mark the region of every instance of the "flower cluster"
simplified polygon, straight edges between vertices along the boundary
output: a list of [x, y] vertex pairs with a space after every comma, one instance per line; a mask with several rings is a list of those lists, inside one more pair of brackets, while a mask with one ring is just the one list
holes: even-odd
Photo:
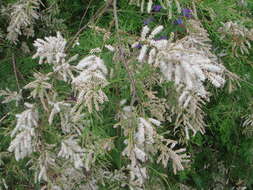
[[[208, 38], [208, 34], [198, 21], [190, 19], [187, 27], [188, 35], [177, 41], [173, 42], [174, 39], [172, 34], [170, 39], [155, 40], [155, 36], [159, 34], [163, 30], [163, 26], [158, 26], [151, 31], [148, 26], [144, 26], [141, 35], [140, 40], [132, 45], [142, 44], [138, 59], [139, 62], [146, 62], [154, 67], [158, 67], [163, 75], [163, 79], [170, 81], [173, 81], [179, 94], [178, 102], [181, 107], [183, 115], [183, 124], [185, 127], [185, 131], [187, 138], [189, 138], [188, 129], [191, 129], [195, 135], [197, 131], [204, 133], [203, 122], [203, 114], [200, 108], [203, 103], [202, 99], [208, 101], [210, 94], [207, 90], [205, 85], [205, 81], [208, 80], [217, 88], [223, 87], [225, 82], [224, 73], [225, 67], [219, 64], [217, 56], [211, 53], [210, 39]], [[190, 121], [188, 117], [195, 118], [194, 126]], [[195, 117], [197, 113], [198, 117]]]
[[18, 36], [22, 34], [28, 37], [30, 37], [34, 36], [34, 31], [33, 26], [34, 20], [38, 19], [39, 15], [37, 11], [39, 9], [40, 1], [38, 0], [21, 0], [14, 4], [10, 8], [10, 21], [9, 25], [7, 29], [8, 34], [7, 35], [7, 39], [11, 41], [16, 44], [18, 40]]
[[243, 128], [243, 133], [248, 136], [252, 136], [253, 134], [253, 114], [250, 114], [246, 116], [244, 121], [242, 125], [244, 129]]
[[33, 89], [30, 94], [31, 94], [31, 97], [36, 98], [38, 97], [40, 100], [45, 110], [49, 110], [48, 109], [46, 105], [46, 100], [49, 100], [48, 90], [50, 90], [52, 89], [52, 85], [48, 82], [50, 79], [50, 77], [51, 73], [45, 74], [47, 75], [40, 73], [34, 73], [33, 75], [35, 79], [35, 80], [24, 86], [24, 89]]
[[[122, 151], [122, 155], [127, 157], [131, 161], [127, 168], [130, 172], [130, 176], [129, 183], [130, 189], [137, 189], [141, 190], [145, 187], [145, 183], [148, 178], [148, 171], [144, 164], [145, 163], [152, 160], [148, 159], [152, 156], [150, 155], [160, 154], [157, 160], [158, 164], [161, 160], [164, 167], [167, 167], [169, 160], [172, 160], [174, 173], [184, 169], [182, 162], [188, 162], [189, 157], [184, 152], [187, 150], [185, 149], [172, 150], [178, 142], [172, 140], [166, 139], [162, 136], [158, 134], [156, 128], [161, 126], [161, 122], [153, 118], [146, 118], [138, 116], [134, 107], [124, 106], [121, 112], [116, 117], [121, 121], [114, 126], [115, 127], [121, 126], [124, 131], [124, 135], [127, 139], [126, 138], [124, 142], [126, 145], [125, 149]], [[168, 145], [172, 145], [169, 148]]]
[[[55, 172], [60, 168], [61, 161], [65, 160], [69, 168], [63, 168], [66, 173], [74, 165], [73, 173], [82, 177], [80, 178], [85, 178], [82, 169], [89, 172], [94, 161], [94, 157], [97, 152], [102, 153], [111, 149], [112, 143], [110, 139], [105, 139], [102, 143], [101, 139], [97, 140], [92, 136], [89, 136], [90, 142], [84, 146], [79, 145], [80, 140], [79, 138], [82, 133], [84, 128], [89, 126], [89, 122], [86, 118], [87, 113], [93, 111], [93, 105], [97, 111], [100, 105], [109, 100], [102, 90], [108, 83], [107, 78], [108, 70], [101, 58], [92, 55], [82, 59], [76, 66], [68, 64], [76, 59], [77, 55], [68, 59], [65, 51], [66, 41], [58, 31], [57, 37], [53, 36], [42, 39], [38, 39], [33, 43], [37, 50], [33, 58], [39, 58], [39, 64], [46, 63], [52, 66], [52, 71], [45, 74], [41, 73], [34, 73], [35, 80], [24, 86], [23, 89], [27, 89], [31, 90], [29, 98], [41, 100], [38, 104], [34, 104], [24, 103], [28, 109], [21, 113], [16, 115], [17, 119], [17, 124], [11, 133], [11, 137], [15, 137], [11, 142], [8, 150], [15, 153], [16, 160], [20, 160], [34, 152], [40, 153], [38, 159], [33, 159], [34, 167], [36, 174], [36, 180], [49, 182], [47, 188], [54, 189], [69, 189], [70, 184], [61, 185], [61, 183], [48, 174], [52, 171]], [[53, 128], [59, 120], [61, 132], [58, 137], [62, 136], [61, 145], [58, 155], [50, 153], [55, 151], [56, 144], [47, 144], [42, 132], [41, 125], [49, 125]], [[71, 85], [70, 93], [74, 95], [74, 99], [69, 100], [68, 98], [64, 99], [59, 95], [52, 81], [58, 80], [66, 82], [66, 85]], [[14, 100], [18, 101], [22, 98], [20, 94], [7, 90], [1, 91], [1, 95], [6, 97], [4, 103]], [[96, 180], [87, 179], [85, 184], [81, 185], [85, 189], [97, 189]], [[39, 124], [38, 111], [42, 112], [43, 121]], [[73, 176], [61, 175], [59, 178], [69, 179]], [[107, 46], [108, 49], [112, 49], [112, 46]], [[89, 110], [82, 109], [87, 106]], [[44, 120], [45, 116], [48, 119]], [[41, 109], [38, 107], [42, 105]], [[58, 157], [63, 159], [56, 159]]]
[[66, 159], [68, 159], [74, 163], [75, 168], [79, 169], [84, 166], [83, 164], [82, 157], [85, 151], [85, 150], [80, 147], [76, 141], [73, 136], [69, 138], [63, 141], [62, 141], [61, 145], [61, 149], [58, 155], [58, 157], [62, 157]]
[[47, 151], [43, 152], [40, 156], [38, 160], [39, 169], [38, 169], [39, 171], [37, 175], [37, 179], [39, 182], [43, 180], [48, 182], [49, 181], [50, 181], [48, 174], [49, 169], [54, 167], [56, 166], [55, 157], [57, 157], [53, 154]]
[[14, 91], [12, 91], [7, 88], [6, 90], [0, 90], [0, 96], [3, 96], [4, 97], [4, 101], [3, 99], [2, 103], [6, 104], [10, 102], [15, 101], [16, 103], [16, 107], [18, 104], [22, 99], [22, 91], [18, 92]]
[[[182, 10], [180, 4], [178, 0], [160, 0], [160, 5], [152, 5], [154, 4], [154, 0], [130, 0], [130, 4], [134, 4], [140, 7], [141, 8], [141, 12], [144, 12], [146, 5], [146, 12], [149, 13], [152, 11], [154, 12], [158, 12], [163, 8], [168, 10], [169, 12], [169, 17], [171, 20], [172, 16], [172, 8], [173, 2], [174, 2], [177, 8], [177, 12], [180, 13], [181, 13]], [[191, 14], [185, 10], [183, 10], [183, 14], [184, 14], [188, 16]]]
[[[130, 4], [135, 4], [140, 7], [141, 7], [141, 12], [144, 12], [145, 7], [144, 7], [146, 3], [145, 1], [147, 1], [145, 0], [130, 0]], [[147, 12], [150, 13], [152, 9], [153, 1], [154, 0], [147, 0], [148, 1], [147, 4]]]
[[105, 65], [104, 64], [103, 60], [96, 56], [92, 55], [81, 60], [76, 67], [77, 69], [81, 71], [78, 76], [75, 77], [72, 82], [73, 85], [75, 90], [78, 94], [77, 97], [77, 101], [76, 108], [84, 102], [87, 107], [89, 112], [92, 112], [93, 108], [93, 105], [95, 105], [95, 108], [98, 112], [99, 108], [99, 104], [103, 104], [104, 102], [108, 101], [108, 99], [106, 95], [101, 89], [108, 85], [108, 82], [106, 78], [108, 71]]
[[33, 56], [33, 58], [38, 58], [39, 56], [39, 64], [45, 63], [52, 64], [54, 72], [58, 75], [58, 79], [63, 80], [66, 82], [69, 81], [74, 78], [73, 71], [75, 70], [74, 67], [69, 64], [69, 63], [74, 61], [77, 59], [77, 55], [74, 56], [66, 60], [66, 52], [65, 54], [66, 41], [59, 32], [57, 32], [57, 36], [53, 36], [45, 37], [45, 40], [41, 39], [37, 39], [34, 43], [34, 45], [37, 49], [36, 53]]
[[11, 137], [15, 137], [12, 141], [8, 149], [11, 152], [15, 152], [15, 156], [16, 160], [18, 160], [22, 159], [27, 156], [28, 156], [34, 151], [35, 147], [33, 140], [35, 136], [35, 127], [37, 127], [39, 118], [38, 117], [38, 112], [35, 105], [30, 104], [28, 103], [24, 103], [27, 108], [27, 110], [26, 110], [20, 114], [16, 115], [17, 119], [17, 123], [16, 126], [11, 133]]
[[52, 36], [48, 37], [45, 37], [45, 40], [39, 39], [37, 39], [34, 43], [34, 45], [37, 49], [37, 53], [32, 57], [35, 58], [39, 57], [39, 64], [41, 64], [46, 60], [47, 63], [52, 64], [56, 64], [54, 65], [61, 63], [62, 61], [66, 56], [65, 51], [64, 53], [65, 47], [67, 42], [66, 41], [58, 31], [56, 37]]
[[238, 23], [230, 21], [229, 21], [225, 23], [221, 23], [224, 25], [218, 29], [221, 34], [221, 39], [226, 39], [224, 38], [228, 37], [231, 39], [232, 43], [231, 48], [232, 46], [232, 50], [236, 57], [237, 56], [238, 56], [239, 49], [242, 54], [249, 54], [249, 50], [251, 47], [250, 41], [253, 41], [253, 29], [250, 30]]
[[[161, 72], [162, 72], [165, 79], [170, 81], [174, 81], [176, 85], [183, 84], [187, 90], [191, 90], [197, 93], [202, 97], [207, 97], [208, 93], [205, 89], [203, 82], [208, 79], [215, 87], [222, 87], [225, 81], [222, 76], [223, 70], [224, 72], [223, 66], [213, 62], [213, 60], [209, 58], [203, 48], [195, 48], [198, 42], [202, 42], [193, 35], [187, 36], [179, 41], [174, 42], [174, 43], [170, 40], [163, 39], [155, 42], [154, 37], [163, 30], [163, 26], [158, 26], [148, 35], [150, 31], [149, 27], [145, 26], [142, 31], [140, 42], [145, 44], [141, 48], [138, 59], [140, 62], [147, 61], [148, 63], [160, 68]], [[191, 44], [194, 43], [194, 46]]]

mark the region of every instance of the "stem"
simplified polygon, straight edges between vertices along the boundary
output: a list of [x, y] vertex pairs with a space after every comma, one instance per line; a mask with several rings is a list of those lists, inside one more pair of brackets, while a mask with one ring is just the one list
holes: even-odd
[[6, 117], [9, 116], [10, 113], [7, 113], [7, 114], [3, 116], [0, 120], [0, 124], [4, 119], [8, 118]]
[[116, 31], [119, 31], [119, 25], [117, 11], [117, 0], [114, 0], [113, 3], [113, 12], [114, 16], [115, 24]]
[[129, 77], [131, 84], [131, 89], [132, 97], [130, 105], [132, 107], [137, 98], [135, 97], [137, 96], [136, 89], [136, 82], [133, 76], [133, 74], [130, 68], [129, 67], [128, 62], [130, 61], [124, 60], [122, 61], [125, 67]]
[[86, 16], [88, 10], [91, 4], [91, 2], [94, 0], [90, 0], [86, 9], [82, 17], [79, 25], [79, 30], [81, 27], [81, 25], [85, 16]]
[[17, 73], [16, 63], [14, 53], [12, 53], [12, 63], [15, 76], [17, 86], [18, 90], [19, 91], [20, 91], [20, 87]]

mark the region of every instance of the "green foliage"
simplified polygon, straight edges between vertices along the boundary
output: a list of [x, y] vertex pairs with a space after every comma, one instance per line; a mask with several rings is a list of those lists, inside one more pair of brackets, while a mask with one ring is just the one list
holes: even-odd
[[[251, 54], [234, 57], [228, 46], [231, 42], [226, 39], [220, 40], [218, 29], [222, 22], [233, 21], [241, 21], [247, 28], [252, 28], [253, 1], [248, 0], [246, 7], [238, 6], [239, 1], [233, 0], [205, 0], [196, 2], [198, 16], [213, 41], [213, 46], [217, 52], [222, 51], [227, 54], [221, 58], [227, 69], [241, 77], [240, 86], [229, 94], [229, 84], [225, 85], [225, 90], [210, 89], [213, 95], [210, 102], [204, 108], [206, 115], [205, 120], [207, 124], [205, 135], [198, 134], [190, 139], [188, 143], [188, 151], [191, 156], [192, 163], [190, 167], [174, 176], [170, 165], [166, 169], [156, 165], [150, 165], [151, 176], [150, 185], [160, 184], [167, 189], [179, 189], [178, 184], [181, 183], [196, 189], [214, 189], [216, 176], [222, 173], [218, 166], [222, 164], [227, 170], [226, 175], [222, 176], [228, 183], [223, 185], [223, 189], [230, 189], [240, 182], [251, 190], [253, 185], [253, 138], [243, 134], [242, 121], [244, 116], [253, 112], [248, 103], [252, 102], [253, 86], [253, 71], [252, 67], [253, 49], [249, 50]], [[122, 63], [114, 62], [111, 53], [104, 51], [101, 55], [110, 71], [114, 67], [114, 78], [109, 80], [109, 84], [104, 91], [108, 94], [109, 102], [105, 103], [101, 112], [96, 112], [88, 116], [92, 124], [92, 133], [107, 137], [117, 137], [115, 141], [115, 148], [106, 156], [100, 159], [108, 159], [113, 169], [120, 169], [124, 162], [121, 153], [124, 148], [123, 136], [118, 129], [113, 129], [112, 126], [117, 122], [114, 117], [117, 111], [115, 108], [122, 99], [131, 100], [130, 83], [128, 76], [123, 67]], [[7, 107], [1, 103], [0, 108], [0, 179], [4, 178], [10, 189], [23, 190], [40, 188], [30, 182], [34, 177], [26, 165], [27, 159], [17, 162], [11, 154], [6, 152], [11, 139], [5, 134], [10, 132], [15, 124], [15, 114], [20, 112], [21, 108], [14, 105]], [[40, 12], [51, 6], [55, 8], [51, 16], [59, 19], [63, 19], [63, 23], [47, 32], [43, 22], [39, 22], [36, 28], [36, 37], [44, 37], [60, 29], [69, 41], [81, 27], [88, 23], [93, 16], [106, 2], [99, 0], [44, 0]], [[17, 81], [21, 87], [33, 80], [32, 75], [33, 71], [48, 72], [50, 67], [38, 65], [37, 61], [21, 52], [20, 47], [4, 42], [0, 38], [0, 89], [8, 88], [12, 90], [17, 90]], [[119, 0], [118, 5], [119, 29], [134, 36], [140, 33], [144, 20], [151, 16], [146, 13], [140, 13], [139, 8], [130, 4], [125, 0]], [[103, 34], [88, 27], [79, 35], [79, 46], [75, 46], [69, 53], [77, 54], [81, 57], [87, 56], [91, 48], [103, 47]], [[166, 28], [161, 35], [169, 36], [173, 32], [180, 36], [186, 31], [180, 26], [175, 26], [174, 21], [180, 16], [176, 12], [172, 20], [168, 20], [165, 9], [151, 15], [156, 20], [148, 25], [164, 24]], [[112, 26], [113, 14], [112, 6], [107, 12], [93, 23], [112, 32], [109, 42], [117, 42], [118, 38]], [[55, 130], [46, 124], [43, 128], [43, 134], [47, 144], [55, 144], [60, 143], [61, 138]], [[137, 81], [143, 81], [153, 73], [149, 66], [144, 66], [141, 71], [135, 77]], [[65, 93], [71, 87], [56, 81], [56, 89], [61, 97], [72, 96]], [[137, 83], [138, 95], [141, 99], [145, 99], [141, 83]], [[187, 1], [180, 1], [183, 7], [192, 8], [192, 4]], [[34, 38], [27, 40], [29, 46], [34, 53], [32, 43]], [[7, 5], [18, 1], [15, 0], [8, 0], [1, 4]], [[83, 131], [82, 137], [84, 141], [89, 132]], [[163, 94], [163, 87], [158, 86], [158, 93]], [[7, 20], [1, 16], [0, 21], [1, 25]], [[15, 57], [16, 70], [13, 66], [13, 52]], [[0, 26], [0, 30], [5, 32], [6, 27]], [[15, 76], [15, 72], [18, 72], [18, 82]], [[105, 190], [112, 187], [100, 187]], [[10, 114], [5, 119], [6, 112]], [[166, 178], [163, 173], [168, 174]], [[87, 11], [86, 16], [82, 15]]]

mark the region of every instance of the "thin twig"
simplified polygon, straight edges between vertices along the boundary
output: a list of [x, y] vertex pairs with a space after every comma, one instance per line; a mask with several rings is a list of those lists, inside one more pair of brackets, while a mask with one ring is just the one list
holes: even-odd
[[[123, 50], [120, 48], [119, 49], [121, 56], [120, 55], [122, 63], [123, 61], [124, 67], [125, 67], [129, 77], [131, 84], [131, 93], [132, 97], [131, 100], [130, 105], [132, 108], [137, 98], [136, 83], [134, 76], [129, 66], [129, 60], [126, 60], [125, 55], [124, 57], [124, 52], [120, 52]], [[119, 37], [119, 25], [117, 11], [117, 0], [113, 0], [113, 12], [114, 16], [115, 26], [117, 33], [118, 39]]]
[[108, 0], [107, 3], [98, 10], [97, 11], [94, 15], [88, 22], [88, 23], [78, 30], [78, 31], [72, 39], [68, 44], [65, 51], [67, 52], [73, 45], [75, 41], [79, 36], [89, 25], [90, 24], [93, 22], [105, 13], [110, 5], [111, 5], [113, 0]]
[[12, 54], [12, 63], [15, 76], [17, 86], [18, 90], [19, 91], [20, 91], [20, 87], [18, 79], [17, 71], [15, 57], [13, 52]]
[[250, 82], [244, 79], [243, 79], [235, 74], [231, 72], [227, 69], [225, 69], [225, 73], [226, 73], [228, 77], [235, 81], [237, 80], [245, 83], [251, 86], [252, 87], [253, 87], [253, 83]]
[[91, 4], [91, 2], [94, 0], [90, 0], [84, 13], [82, 17], [79, 25], [79, 29], [80, 29], [84, 18], [86, 15]]
[[11, 113], [7, 113], [7, 114], [3, 116], [0, 120], [0, 124], [5, 118], [6, 120], [7, 116]]
[[[45, 12], [51, 9], [57, 2], [52, 3], [49, 7], [48, 7], [41, 12]], [[46, 7], [42, 2], [40, 3], [45, 7]]]
[[124, 65], [124, 67], [125, 67], [131, 83], [131, 94], [132, 96], [130, 106], [132, 107], [134, 104], [137, 98], [136, 82], [132, 72], [129, 66], [129, 60], [126, 60], [123, 54], [122, 58], [123, 57], [122, 61]]
[[113, 3], [113, 12], [114, 16], [115, 24], [116, 31], [119, 31], [119, 24], [117, 12], [117, 0], [114, 0]]

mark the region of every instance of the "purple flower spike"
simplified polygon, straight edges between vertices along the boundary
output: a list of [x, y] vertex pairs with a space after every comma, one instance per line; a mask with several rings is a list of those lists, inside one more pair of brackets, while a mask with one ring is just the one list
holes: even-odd
[[155, 5], [152, 7], [152, 11], [156, 12], [160, 12], [160, 11], [162, 8], [162, 6], [160, 5]]
[[192, 10], [190, 9], [182, 9], [182, 15], [188, 18], [191, 18], [192, 16]]
[[183, 24], [183, 20], [180, 18], [176, 20], [175, 19], [174, 24], [180, 25], [181, 24]]
[[156, 37], [155, 41], [164, 40], [168, 40], [168, 36], [161, 36], [157, 38]]
[[155, 20], [153, 17], [150, 17], [144, 20], [144, 25], [147, 25]]

